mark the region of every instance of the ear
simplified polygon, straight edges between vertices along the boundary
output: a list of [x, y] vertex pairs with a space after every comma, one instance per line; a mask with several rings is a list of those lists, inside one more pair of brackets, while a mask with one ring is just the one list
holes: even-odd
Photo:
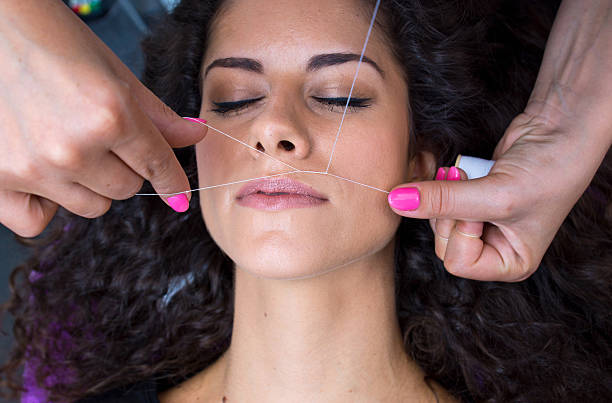
[[437, 168], [436, 158], [435, 158], [434, 154], [428, 151], [419, 151], [409, 163], [408, 176], [408, 181], [414, 182], [432, 180], [435, 176]]

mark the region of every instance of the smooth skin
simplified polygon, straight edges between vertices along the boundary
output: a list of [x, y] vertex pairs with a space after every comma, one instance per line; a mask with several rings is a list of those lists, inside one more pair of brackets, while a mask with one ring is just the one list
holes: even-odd
[[[173, 193], [188, 190], [188, 181], [170, 148], [198, 143], [206, 133], [201, 125], [183, 121], [142, 85], [106, 46], [59, 0], [2, 0], [0, 4], [0, 191], [0, 222], [19, 235], [29, 237], [40, 234], [53, 217], [59, 204], [78, 215], [93, 218], [106, 213], [113, 199], [126, 199], [137, 193], [143, 180], [150, 180], [158, 193]], [[498, 161], [489, 178], [459, 183], [433, 181], [403, 184], [397, 187], [418, 187], [422, 205], [415, 211], [393, 211], [407, 217], [453, 219], [464, 233], [483, 235], [481, 239], [452, 236], [442, 248], [446, 269], [459, 276], [484, 280], [519, 281], [533, 273], [563, 220], [588, 185], [612, 142], [612, 0], [564, 0], [553, 27], [539, 76], [528, 106], [510, 125], [492, 158]]]
[[[272, 211], [243, 206], [236, 199], [242, 184], [220, 187], [201, 193], [200, 202], [204, 222], [213, 240], [234, 263], [234, 312], [231, 344], [219, 360], [203, 371], [159, 396], [161, 403], [208, 402], [272, 402], [437, 402], [436, 397], [425, 381], [423, 371], [406, 352], [396, 312], [394, 270], [395, 235], [402, 219], [386, 206], [387, 195], [328, 175], [298, 173], [285, 176], [303, 183], [325, 196], [327, 201], [314, 207], [288, 208]], [[270, 155], [302, 170], [320, 170], [326, 167], [344, 107], [320, 103], [320, 99], [347, 98], [357, 65], [356, 59], [315, 69], [307, 66], [319, 55], [360, 53], [372, 11], [359, 6], [359, 0], [239, 0], [227, 3], [212, 28], [202, 63], [202, 72], [216, 60], [248, 58], [262, 66], [257, 72], [236, 66], [211, 68], [202, 81], [203, 94], [200, 116], [253, 147], [259, 145]], [[376, 63], [384, 74], [368, 63], [362, 65], [353, 91], [357, 98], [369, 99], [366, 106], [349, 109], [330, 169], [333, 173], [385, 188], [414, 177], [431, 178], [436, 170], [434, 155], [417, 149], [413, 160], [408, 160], [410, 120], [407, 85], [399, 65], [378, 29], [374, 29], [365, 55]], [[196, 146], [199, 186], [289, 171], [285, 166], [238, 143], [212, 133]], [[243, 109], [220, 113], [218, 104], [260, 98]], [[440, 402], [457, 401], [440, 387], [434, 386]]]

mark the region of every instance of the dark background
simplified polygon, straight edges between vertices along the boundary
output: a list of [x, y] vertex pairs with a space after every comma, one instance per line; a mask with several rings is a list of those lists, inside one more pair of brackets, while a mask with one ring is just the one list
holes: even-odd
[[[89, 26], [119, 57], [139, 78], [143, 68], [143, 59], [140, 47], [141, 40], [175, 2], [171, 0], [121, 0], [111, 1], [107, 0], [110, 8], [107, 14], [95, 20], [87, 21]], [[10, 230], [0, 224], [0, 302], [6, 302], [9, 296], [8, 278], [14, 267], [20, 264], [27, 256], [28, 250], [16, 242], [14, 235]], [[2, 328], [7, 335], [0, 335], [0, 361], [4, 363], [12, 343], [12, 323], [10, 318], [5, 318]], [[0, 399], [0, 403], [6, 403], [9, 401]]]

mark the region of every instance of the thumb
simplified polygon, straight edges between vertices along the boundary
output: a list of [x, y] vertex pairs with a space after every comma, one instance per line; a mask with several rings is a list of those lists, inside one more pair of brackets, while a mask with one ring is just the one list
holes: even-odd
[[500, 181], [495, 174], [476, 179], [461, 181], [426, 181], [402, 184], [394, 188], [388, 195], [388, 202], [393, 211], [402, 216], [413, 218], [427, 219], [432, 218], [446, 218], [459, 220], [480, 221], [491, 221], [500, 215], [500, 207], [506, 198], [496, 183]]
[[163, 102], [145, 86], [139, 82], [135, 87], [135, 95], [141, 108], [161, 133], [172, 148], [177, 148], [186, 147], [200, 142], [205, 136], [208, 130], [206, 126], [188, 121], [182, 118]]

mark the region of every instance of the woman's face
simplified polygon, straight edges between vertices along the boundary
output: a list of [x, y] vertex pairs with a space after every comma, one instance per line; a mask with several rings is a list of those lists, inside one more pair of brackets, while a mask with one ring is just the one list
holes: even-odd
[[[214, 24], [202, 65], [203, 95], [200, 116], [214, 127], [275, 158], [269, 157], [211, 130], [196, 147], [200, 187], [209, 186], [292, 171], [276, 159], [301, 170], [325, 171], [327, 167], [373, 11], [358, 1], [298, 0], [235, 0], [226, 5]], [[308, 173], [292, 173], [258, 181], [246, 182], [209, 189], [200, 193], [203, 218], [214, 240], [239, 268], [267, 278], [296, 278], [316, 275], [380, 252], [393, 238], [401, 218], [388, 207], [387, 194], [327, 175]], [[368, 62], [362, 63], [328, 173], [387, 190], [408, 179], [408, 91], [401, 71], [376, 28], [365, 52]]]

